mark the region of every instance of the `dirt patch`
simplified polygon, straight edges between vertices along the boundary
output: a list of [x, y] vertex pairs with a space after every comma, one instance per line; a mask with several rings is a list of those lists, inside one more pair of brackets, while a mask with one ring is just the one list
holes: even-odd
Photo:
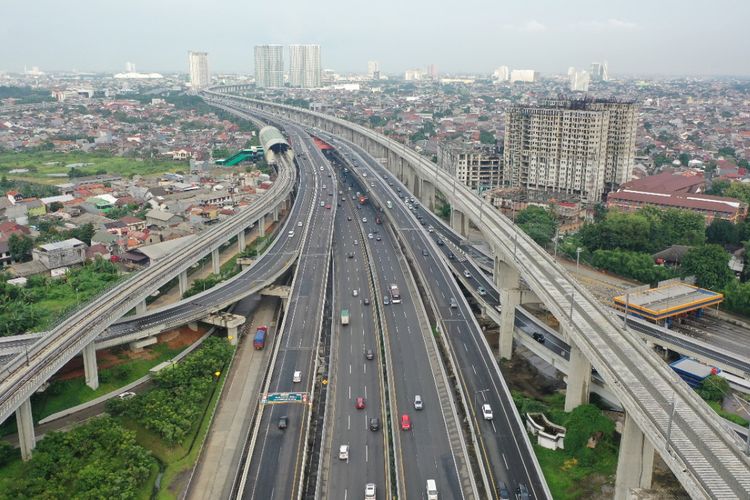
[[505, 360], [500, 363], [500, 369], [510, 389], [519, 391], [534, 399], [543, 399], [543, 397], [554, 393], [565, 386], [560, 380], [552, 380], [542, 375], [534, 366], [521, 356], [516, 355], [510, 360]]
[[197, 330], [195, 331], [185, 326], [183, 327], [163, 333], [158, 336], [158, 343], [166, 343], [170, 349], [178, 349], [192, 344], [206, 333], [206, 328], [199, 326]]
[[187, 469], [176, 474], [174, 478], [168, 488], [168, 489], [175, 497], [180, 498], [187, 485], [192, 469]]
[[690, 497], [663, 460], [658, 453], [655, 453], [654, 460], [654, 466], [652, 482], [652, 488], [647, 491], [652, 491], [657, 494], [659, 498], [674, 500], [688, 500]]

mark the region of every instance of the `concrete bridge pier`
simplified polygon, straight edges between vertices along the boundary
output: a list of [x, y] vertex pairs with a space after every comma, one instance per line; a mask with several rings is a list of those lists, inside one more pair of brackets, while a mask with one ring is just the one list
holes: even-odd
[[591, 377], [591, 364], [577, 346], [570, 339], [566, 334], [570, 347], [570, 354], [569, 367], [567, 375], [567, 382], [565, 404], [564, 409], [567, 413], [571, 411], [581, 404], [587, 404], [589, 400]]
[[469, 229], [469, 220], [467, 216], [462, 212], [454, 208], [451, 210], [450, 221], [451, 228], [452, 228], [464, 237], [468, 237]]
[[30, 400], [28, 397], [19, 407], [16, 411], [16, 418], [19, 442], [23, 461], [28, 461], [32, 455], [32, 451], [35, 447], [35, 441], [34, 426]]
[[182, 297], [188, 289], [187, 270], [185, 270], [178, 274], [178, 283], [180, 295]]
[[239, 253], [244, 251], [246, 247], [245, 231], [244, 229], [239, 232], [237, 236], [238, 245], [238, 249]]
[[426, 180], [422, 179], [420, 182], [421, 186], [420, 191], [420, 200], [422, 204], [430, 210], [433, 211], [435, 210], [435, 201], [436, 197], [435, 188], [434, 184]]
[[85, 381], [87, 386], [94, 390], [98, 389], [99, 385], [98, 371], [96, 355], [95, 342], [91, 341], [82, 351], [84, 365]]
[[504, 258], [497, 249], [495, 253], [493, 278], [498, 289], [501, 306], [499, 330], [499, 344], [498, 353], [501, 358], [508, 359], [512, 358], [513, 336], [515, 325], [515, 311], [517, 305], [534, 301], [535, 296], [532, 291], [522, 289], [520, 283], [520, 276], [515, 267], [508, 263], [511, 259]]
[[144, 299], [136, 305], [136, 314], [142, 314], [146, 312], [147, 310], [147, 304], [145, 299]]
[[278, 222], [280, 218], [280, 214], [279, 207], [278, 205], [274, 207], [273, 212], [273, 220], [274, 222]]
[[219, 249], [217, 248], [213, 250], [212, 250], [211, 254], [212, 266], [212, 270], [213, 274], [220, 274], [220, 256]]
[[265, 215], [259, 218], [257, 222], [257, 226], [258, 234], [259, 237], [264, 237], [265, 235]]
[[630, 490], [638, 488], [643, 489], [650, 489], [652, 484], [654, 453], [654, 448], [629, 414], [626, 414], [620, 444], [615, 486], [615, 500], [626, 500], [630, 498]]

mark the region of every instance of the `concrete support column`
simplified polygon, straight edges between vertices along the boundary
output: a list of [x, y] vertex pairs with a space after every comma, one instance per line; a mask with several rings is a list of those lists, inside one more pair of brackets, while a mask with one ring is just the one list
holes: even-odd
[[33, 418], [31, 408], [30, 399], [26, 399], [16, 411], [16, 417], [19, 441], [21, 452], [22, 460], [27, 461], [31, 458], [32, 452], [35, 446], [35, 440]]
[[237, 237], [238, 247], [238, 251], [241, 252], [245, 250], [246, 246], [245, 233], [244, 229], [238, 233]]
[[136, 314], [142, 314], [146, 312], [147, 310], [147, 305], [145, 299], [143, 301], [139, 302], [136, 306]]
[[260, 237], [264, 237], [265, 235], [265, 215], [259, 218], [257, 222], [258, 236]]
[[420, 199], [422, 195], [422, 181], [417, 175], [414, 169], [410, 166], [408, 166], [409, 171], [411, 172], [413, 188], [412, 186], [412, 193], [414, 194], [415, 198]]
[[277, 205], [273, 210], [273, 221], [278, 223], [280, 215], [279, 214], [279, 208]]
[[236, 346], [238, 343], [238, 327], [236, 326], [228, 326], [227, 329], [227, 336], [230, 343], [232, 345]]
[[450, 224], [452, 228], [464, 237], [468, 237], [468, 232], [469, 228], [468, 221], [468, 217], [466, 217], [464, 213], [454, 208], [451, 212], [450, 220]]
[[82, 354], [84, 363], [85, 381], [87, 386], [94, 390], [96, 390], [99, 386], [98, 371], [95, 346], [94, 340], [82, 349]]
[[521, 304], [521, 298], [522, 292], [519, 287], [519, 275], [516, 269], [496, 256], [494, 264], [494, 279], [499, 291], [499, 296], [501, 307], [501, 319], [499, 327], [499, 340], [498, 353], [501, 358], [509, 360], [512, 356], [513, 333], [515, 328], [515, 307]]
[[213, 274], [220, 274], [220, 259], [219, 248], [212, 250], [211, 254], [212, 266], [212, 270]]
[[567, 385], [564, 411], [569, 412], [580, 405], [588, 403], [590, 391], [591, 373], [591, 365], [589, 361], [575, 344], [570, 341], [570, 357], [567, 378]]
[[435, 186], [430, 182], [426, 180], [421, 180], [421, 190], [420, 199], [423, 205], [432, 211], [435, 209]]
[[631, 488], [651, 489], [653, 470], [654, 450], [652, 446], [630, 415], [626, 413], [620, 445], [615, 487], [615, 500], [628, 500]]
[[178, 278], [178, 284], [179, 288], [180, 296], [183, 296], [187, 290], [188, 289], [187, 270], [186, 270], [179, 273]]

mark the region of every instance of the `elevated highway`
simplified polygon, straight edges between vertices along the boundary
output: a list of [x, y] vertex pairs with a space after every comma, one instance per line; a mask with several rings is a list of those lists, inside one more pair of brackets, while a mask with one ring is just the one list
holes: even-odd
[[[385, 158], [390, 174], [397, 175], [429, 207], [434, 206], [435, 189], [441, 191], [461, 217], [468, 217], [495, 249], [495, 280], [499, 287], [504, 310], [501, 328], [501, 355], [510, 357], [515, 308], [521, 301], [521, 278], [563, 325], [565, 335], [575, 350], [576, 375], [569, 375], [569, 392], [572, 381], [574, 394], [584, 388], [592, 365], [611, 388], [627, 412], [618, 477], [617, 498], [625, 498], [629, 489], [638, 486], [651, 449], [657, 450], [686, 490], [695, 498], [745, 498], [750, 496], [750, 462], [744, 452], [744, 444], [703, 401], [636, 336], [622, 328], [620, 322], [543, 250], [499, 212], [426, 159], [399, 143], [361, 126], [333, 117], [299, 108], [241, 97], [230, 97], [211, 90], [206, 96], [270, 112], [350, 139], [378, 158]], [[578, 399], [585, 400], [582, 391]]]

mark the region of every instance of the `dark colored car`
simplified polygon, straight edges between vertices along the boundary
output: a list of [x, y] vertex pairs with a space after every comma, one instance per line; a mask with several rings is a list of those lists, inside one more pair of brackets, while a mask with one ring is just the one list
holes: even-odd
[[367, 349], [365, 353], [365, 356], [367, 360], [373, 360], [374, 358], [374, 353], [372, 349]]
[[288, 418], [287, 416], [283, 416], [279, 418], [278, 424], [278, 428], [282, 430], [286, 429], [288, 426]]
[[517, 488], [516, 493], [518, 500], [529, 500], [530, 496], [527, 488], [523, 483], [519, 484]]
[[437, 245], [439, 246], [443, 246], [444, 244], [444, 243], [442, 239], [438, 239], [437, 241]]
[[448, 252], [448, 258], [451, 260], [455, 259], [455, 254], [454, 256], [453, 252]]
[[510, 497], [510, 493], [508, 489], [506, 484], [504, 482], [500, 481], [498, 487], [498, 495], [501, 500], [508, 500], [512, 497]]
[[365, 305], [369, 305], [370, 303], [370, 299], [366, 297], [366, 298], [363, 299], [363, 304]]
[[380, 419], [376, 417], [369, 419], [369, 429], [374, 432], [378, 431], [380, 427]]
[[532, 335], [533, 339], [538, 342], [544, 344], [545, 340], [545, 335], [539, 332], [533, 332]]
[[429, 256], [429, 252], [425, 249], [422, 250], [422, 255], [425, 256]]

